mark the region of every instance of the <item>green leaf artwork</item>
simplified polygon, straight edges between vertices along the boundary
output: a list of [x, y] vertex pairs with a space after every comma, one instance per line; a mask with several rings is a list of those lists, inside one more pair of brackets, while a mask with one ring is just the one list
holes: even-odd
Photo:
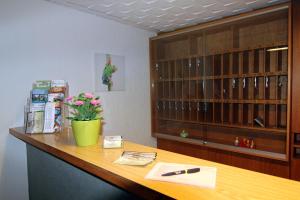
[[108, 91], [112, 91], [111, 90], [113, 84], [112, 77], [113, 73], [117, 71], [117, 67], [116, 66], [112, 64], [111, 57], [110, 53], [109, 55], [108, 53], [106, 56], [106, 62], [105, 66], [103, 70], [102, 79], [102, 83], [108, 87]]

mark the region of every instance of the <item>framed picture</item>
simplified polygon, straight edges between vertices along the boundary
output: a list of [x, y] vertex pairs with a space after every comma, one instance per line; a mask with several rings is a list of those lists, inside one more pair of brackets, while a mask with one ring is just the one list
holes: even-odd
[[125, 89], [125, 57], [123, 56], [109, 54], [95, 53], [94, 59], [95, 69], [95, 88], [96, 92], [111, 91], [124, 91]]

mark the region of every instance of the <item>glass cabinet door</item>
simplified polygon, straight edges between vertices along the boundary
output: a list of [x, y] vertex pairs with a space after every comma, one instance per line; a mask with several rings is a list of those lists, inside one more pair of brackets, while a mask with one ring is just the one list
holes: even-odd
[[288, 9], [281, 10], [246, 18], [232, 22], [193, 31], [173, 36], [165, 37], [151, 41], [152, 47], [151, 53], [153, 90], [152, 95], [152, 111], [153, 132], [174, 136], [200, 140], [213, 144], [218, 144], [258, 150], [282, 155], [286, 154], [287, 136], [288, 85], [289, 81], [288, 72]]

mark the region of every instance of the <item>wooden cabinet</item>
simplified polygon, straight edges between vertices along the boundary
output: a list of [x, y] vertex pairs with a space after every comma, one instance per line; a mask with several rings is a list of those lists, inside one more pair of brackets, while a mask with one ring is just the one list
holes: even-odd
[[[280, 162], [287, 170], [289, 158], [289, 126], [291, 69], [290, 64], [290, 30], [289, 4], [268, 8], [229, 18], [200, 25], [190, 28], [158, 35], [150, 40], [151, 64], [151, 94], [152, 116], [152, 135], [165, 140], [175, 140], [183, 145], [195, 144], [209, 150], [217, 149], [222, 151], [235, 152], [237, 156], [249, 156], [253, 159], [258, 159]], [[181, 137], [188, 134], [186, 138]], [[159, 145], [159, 149], [164, 147]]]
[[293, 20], [293, 57], [292, 62], [293, 60], [292, 87], [291, 97], [292, 101], [292, 110], [291, 114], [292, 118], [291, 129], [291, 178], [300, 181], [300, 125], [299, 121], [300, 117], [300, 81], [299, 77], [300, 71], [300, 37], [299, 39], [300, 31], [300, 23], [299, 25], [300, 17], [300, 1], [294, 0], [292, 6], [293, 4], [293, 12], [292, 16]]

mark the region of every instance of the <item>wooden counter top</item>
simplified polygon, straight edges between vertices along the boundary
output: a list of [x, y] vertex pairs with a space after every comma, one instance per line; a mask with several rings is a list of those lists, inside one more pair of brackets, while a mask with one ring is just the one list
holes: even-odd
[[[299, 199], [300, 193], [300, 182], [290, 180], [263, 174], [242, 169], [178, 154], [125, 141], [123, 149], [102, 149], [100, 140], [98, 145], [87, 147], [78, 147], [75, 145], [71, 131], [67, 130], [62, 133], [52, 134], [42, 134], [32, 135], [24, 134], [23, 128], [12, 128], [8, 131], [17, 138], [55, 156], [108, 182], [144, 198], [151, 199], [161, 199], [165, 198], [184, 199], [199, 199], [203, 200], [220, 199], [224, 200], [245, 199], [253, 200], [256, 199], [273, 200], [277, 199], [288, 200]], [[148, 180], [144, 179], [145, 176], [154, 165], [158, 161], [167, 162], [211, 166], [217, 168], [216, 189], [208, 189], [172, 183]], [[112, 164], [121, 154], [124, 150], [135, 151], [157, 152], [157, 158], [155, 162], [145, 167], [140, 167]]]

